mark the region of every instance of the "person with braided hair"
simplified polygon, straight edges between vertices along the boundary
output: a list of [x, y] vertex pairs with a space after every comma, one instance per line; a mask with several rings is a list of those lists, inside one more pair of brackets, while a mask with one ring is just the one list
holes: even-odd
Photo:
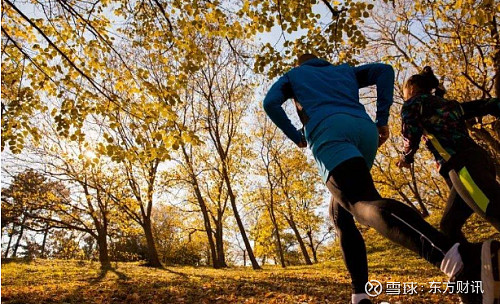
[[405, 140], [404, 152], [397, 164], [400, 167], [410, 167], [422, 137], [427, 147], [437, 161], [439, 168], [439, 173], [446, 179], [451, 191], [440, 225], [442, 231], [449, 236], [458, 241], [466, 241], [465, 237], [462, 232], [462, 227], [474, 211], [487, 220], [495, 228], [500, 232], [500, 185], [496, 180], [496, 173], [493, 161], [486, 151], [479, 146], [469, 135], [466, 127], [465, 120], [490, 114], [500, 118], [500, 103], [498, 98], [489, 98], [461, 103], [443, 98], [444, 92], [431, 68], [426, 66], [421, 73], [411, 76], [406, 82], [403, 89], [405, 101], [401, 111], [402, 121], [402, 134]]

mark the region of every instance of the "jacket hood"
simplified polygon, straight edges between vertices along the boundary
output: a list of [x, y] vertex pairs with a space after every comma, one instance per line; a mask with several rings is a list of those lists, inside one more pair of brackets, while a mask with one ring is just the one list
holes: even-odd
[[307, 61], [301, 64], [301, 66], [307, 65], [312, 66], [319, 67], [331, 65], [328, 61], [322, 59], [316, 58], [308, 60]]

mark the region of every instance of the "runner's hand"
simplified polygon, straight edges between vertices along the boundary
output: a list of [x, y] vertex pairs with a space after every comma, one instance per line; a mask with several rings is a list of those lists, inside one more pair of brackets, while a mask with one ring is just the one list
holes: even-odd
[[378, 129], [379, 136], [378, 147], [379, 147], [386, 142], [385, 141], [389, 138], [390, 134], [388, 126], [387, 125], [385, 126], [381, 126], [377, 127]]

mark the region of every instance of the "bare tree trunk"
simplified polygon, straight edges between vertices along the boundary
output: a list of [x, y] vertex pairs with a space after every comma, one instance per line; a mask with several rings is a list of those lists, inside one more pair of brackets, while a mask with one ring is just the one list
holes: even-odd
[[231, 186], [227, 172], [227, 170], [223, 165], [223, 174], [224, 178], [227, 188], [232, 208], [240, 233], [245, 245], [245, 247], [248, 253], [249, 258], [252, 264], [253, 269], [261, 269], [253, 253], [253, 251], [249, 241], [242, 222], [236, 205], [236, 199]]
[[214, 244], [212, 229], [208, 212], [205, 202], [200, 193], [197, 182], [195, 182], [194, 188], [198, 203], [202, 212], [203, 219], [209, 245], [212, 263], [212, 266], [217, 269], [221, 267], [217, 254], [216, 249], [215, 242]]
[[204, 227], [207, 235], [212, 263], [212, 266], [216, 269], [222, 267], [219, 263], [219, 259], [216, 250], [216, 246], [213, 239], [213, 234], [209, 215], [206, 203], [201, 193], [196, 175], [194, 173], [194, 169], [192, 163], [184, 145], [181, 145], [182, 152], [185, 160], [189, 167], [193, 189], [202, 213], [204, 223]]
[[299, 246], [304, 257], [305, 261], [307, 265], [312, 265], [307, 249], [304, 243], [296, 225], [293, 219], [293, 216], [289, 216], [291, 217], [286, 217], [287, 221], [294, 232], [295, 235], [299, 244]]
[[207, 263], [205, 264], [210, 265], [211, 263], [212, 258], [211, 253], [211, 249], [209, 248], [207, 248], [207, 253], [206, 251], [207, 257]]
[[9, 234], [9, 240], [5, 253], [4, 258], [8, 258], [8, 254], [10, 249], [11, 244], [15, 229], [15, 225], [16, 224], [12, 223], [12, 229], [10, 233]]
[[19, 247], [20, 243], [21, 238], [22, 239], [24, 231], [24, 225], [26, 220], [26, 216], [23, 216], [23, 219], [20, 226], [21, 226], [20, 233], [19, 231], [19, 236], [14, 247], [14, 249], [12, 257], [16, 257], [17, 255], [17, 251]]
[[159, 259], [152, 231], [151, 222], [151, 218], [147, 217], [144, 222], [143, 228], [145, 235], [147, 243], [148, 253], [148, 265], [153, 267], [160, 268], [162, 267], [161, 263]]
[[268, 209], [270, 214], [271, 220], [273, 224], [276, 236], [276, 245], [278, 252], [281, 265], [284, 269], [286, 267], [284, 255], [281, 243], [281, 240], [280, 233], [276, 218], [274, 213], [274, 209], [273, 205], [274, 203], [272, 197], [271, 200], [271, 205], [269, 209]]
[[313, 255], [313, 257], [314, 263], [318, 263], [317, 256], [317, 251], [315, 247], [313, 242], [312, 231], [310, 228], [307, 232], [307, 234], [309, 242], [309, 246]]
[[47, 224], [45, 229], [42, 243], [41, 254], [40, 253], [41, 258], [45, 258], [45, 252], [47, 237], [50, 229], [49, 228], [49, 224]]
[[227, 265], [225, 259], [224, 247], [223, 238], [223, 228], [221, 215], [218, 216], [218, 221], [216, 225], [216, 246], [218, 263], [219, 267], [227, 267]]
[[97, 240], [99, 251], [99, 260], [101, 265], [101, 269], [107, 269], [111, 268], [111, 264], [108, 251], [107, 234], [106, 228], [103, 228], [102, 231], [98, 231]]

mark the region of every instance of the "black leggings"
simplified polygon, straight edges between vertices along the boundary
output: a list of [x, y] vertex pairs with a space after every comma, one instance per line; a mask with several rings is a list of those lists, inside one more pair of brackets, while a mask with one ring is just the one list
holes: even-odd
[[453, 187], [450, 180], [448, 178], [447, 181], [450, 187], [450, 194], [448, 198], [447, 202], [440, 224], [440, 228], [442, 232], [453, 240], [459, 242], [467, 242], [467, 240], [463, 233], [461, 229], [469, 217], [473, 214], [473, 210], [469, 207], [459, 195]]
[[[442, 231], [452, 239], [463, 242], [465, 238], [461, 230], [467, 219], [475, 212], [491, 223], [500, 232], [500, 185], [496, 180], [496, 173], [493, 161], [489, 156], [486, 151], [480, 148], [473, 148], [455, 156], [450, 160], [451, 169], [445, 177], [450, 188], [450, 194], [440, 225]], [[488, 201], [486, 208], [484, 208], [484, 201]], [[482, 195], [476, 193], [481, 191]]]
[[333, 196], [332, 196], [329, 208], [330, 216], [335, 226], [336, 231], [336, 235], [339, 239], [340, 245], [342, 251], [344, 262], [351, 276], [351, 285], [353, 293], [365, 293], [365, 286], [368, 280], [368, 270], [366, 250], [364, 240], [360, 232], [356, 226], [352, 215], [337, 202]]
[[385, 237], [415, 252], [428, 261], [438, 267], [446, 253], [453, 244], [447, 237], [429, 224], [415, 211], [408, 206], [398, 201], [381, 197], [375, 187], [367, 165], [363, 158], [357, 157], [343, 162], [330, 172], [327, 182], [327, 186], [336, 201], [362, 224], [372, 227]]

